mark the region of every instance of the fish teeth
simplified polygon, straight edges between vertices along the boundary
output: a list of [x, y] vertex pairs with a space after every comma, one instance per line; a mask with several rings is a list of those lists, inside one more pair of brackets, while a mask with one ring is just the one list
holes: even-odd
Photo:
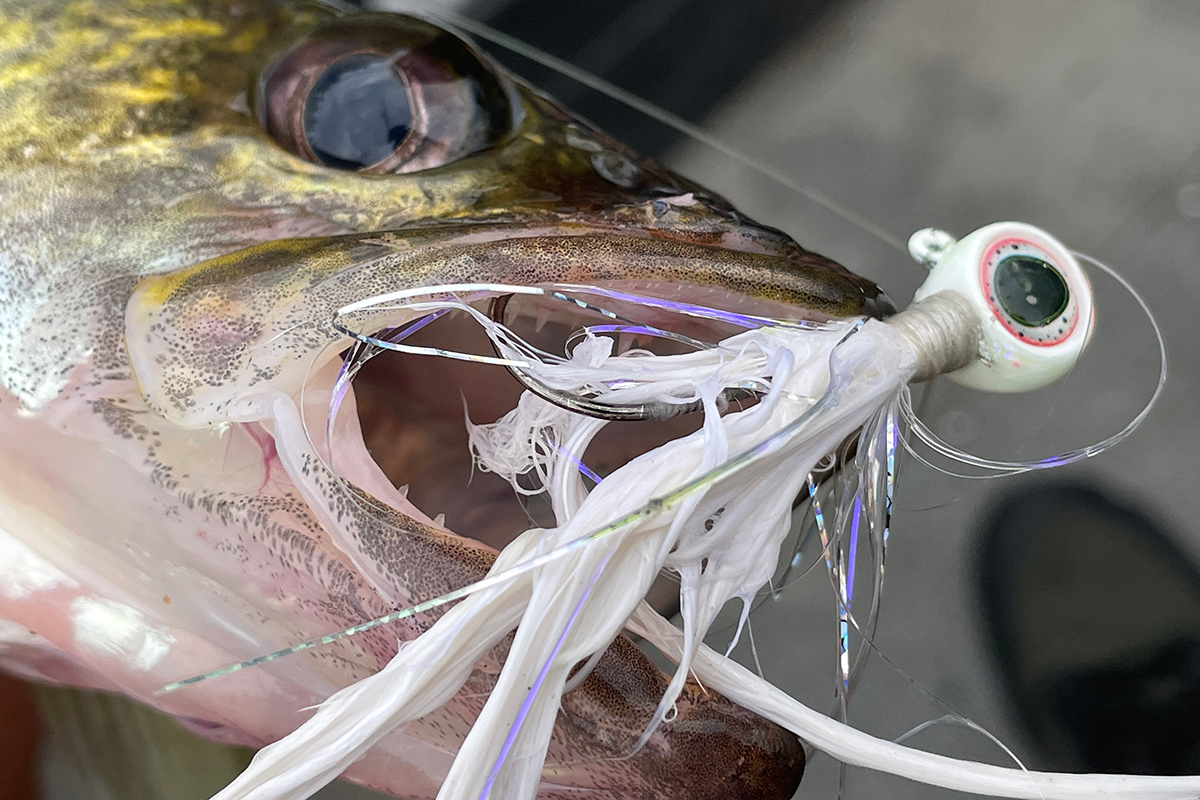
[[407, 498], [409, 490], [409, 484], [405, 484], [397, 489], [399, 495], [403, 498]]
[[445, 527], [445, 513], [439, 513], [433, 520], [435, 526], [440, 527]]
[[544, 307], [538, 310], [534, 331], [536, 333], [540, 333], [552, 314], [548, 307]]

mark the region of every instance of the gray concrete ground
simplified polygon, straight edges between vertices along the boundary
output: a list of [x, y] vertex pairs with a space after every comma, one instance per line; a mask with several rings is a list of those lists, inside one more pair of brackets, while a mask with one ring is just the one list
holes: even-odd
[[[993, 732], [1034, 769], [1039, 756], [1019, 728], [985, 649], [971, 576], [972, 552], [981, 515], [995, 497], [1035, 482], [1069, 477], [1088, 481], [1156, 516], [1200, 556], [1200, 404], [1200, 340], [1195, 323], [1200, 287], [1200, 6], [1191, 2], [879, 0], [847, 3], [769, 62], [705, 124], [718, 135], [901, 237], [930, 224], [961, 234], [995, 220], [1014, 219], [1041, 225], [1070, 245], [1112, 264], [1142, 292], [1161, 323], [1170, 359], [1171, 379], [1154, 413], [1134, 436], [1111, 452], [1058, 472], [983, 482], [951, 478], [909, 461], [901, 480], [878, 645], [896, 667], [875, 662], [851, 708], [852, 723], [889, 739], [945, 712], [927, 694]], [[1118, 430], [1149, 397], [1157, 370], [1155, 341], [1135, 305], [1107, 278], [1097, 276], [1098, 326], [1092, 346], [1064, 385], [1026, 396], [984, 397], [939, 380], [923, 406], [926, 420], [959, 447], [994, 457], [1033, 459], [1087, 443]], [[876, 279], [902, 305], [922, 279], [921, 271], [899, 252], [810, 202], [698, 144], [676, 149], [669, 163], [724, 193], [750, 215], [789, 231], [802, 243]], [[815, 573], [752, 618], [766, 676], [819, 709], [829, 705], [833, 676], [833, 608], [827, 579]], [[938, 752], [1012, 764], [995, 745], [963, 727], [937, 726], [909, 741]], [[956, 795], [863, 770], [850, 770], [843, 798], [936, 798]], [[818, 756], [797, 796], [830, 799], [837, 793], [837, 765]]]

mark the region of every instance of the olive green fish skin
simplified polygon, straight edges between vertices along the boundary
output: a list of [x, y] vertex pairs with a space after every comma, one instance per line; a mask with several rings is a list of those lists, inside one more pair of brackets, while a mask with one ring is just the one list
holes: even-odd
[[[481, 576], [495, 553], [395, 511], [394, 526], [342, 507], [358, 556], [340, 548], [278, 464], [270, 438], [227, 411], [247, 394], [287, 383], [289, 364], [337, 340], [330, 323], [338, 305], [383, 289], [454, 279], [538, 282], [675, 280], [792, 304], [809, 316], [887, 315], [892, 305], [873, 284], [734, 212], [727, 202], [626, 148], [520, 83], [504, 78], [514, 97], [513, 130], [494, 146], [441, 167], [404, 175], [367, 175], [319, 166], [289, 153], [264, 133], [247, 103], [257, 73], [299, 38], [332, 18], [322, 7], [243, 0], [143, 0], [52, 3], [2, 0], [0, 20], [0, 532], [61, 576], [33, 591], [0, 580], [0, 618], [36, 630], [37, 675], [123, 691], [187, 719], [211, 737], [261, 746], [296, 726], [304, 706], [375, 670], [437, 615], [161, 698], [153, 689], [173, 678], [379, 615], [399, 600], [423, 600]], [[795, 737], [720, 698], [689, 685], [675, 718], [635, 757], [620, 761], [667, 685], [662, 674], [622, 638], [580, 688], [566, 697], [548, 762], [544, 796], [643, 797], [790, 797], [801, 775], [804, 757]], [[496, 663], [481, 664], [460, 698], [382, 743], [350, 776], [396, 795], [430, 797], [495, 678]], [[134, 654], [155, 664], [139, 671], [89, 647], [73, 623], [82, 595], [108, 598], [175, 643], [163, 652], [149, 632]], [[314, 491], [336, 503], [320, 463], [308, 460]]]

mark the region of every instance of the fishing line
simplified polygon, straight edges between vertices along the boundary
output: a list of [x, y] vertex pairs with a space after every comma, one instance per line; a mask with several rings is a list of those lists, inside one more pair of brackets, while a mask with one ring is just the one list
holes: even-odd
[[[808, 199], [896, 249], [907, 254], [907, 245], [882, 228], [823, 194], [794, 180], [782, 171], [752, 157], [684, 119], [573, 64], [497, 30], [483, 23], [452, 11], [417, 3], [415, 6], [473, 34], [571, 78], [715, 150]], [[1089, 447], [1050, 458], [1033, 461], [1005, 461], [986, 459], [968, 454], [946, 443], [921, 421], [912, 408], [910, 399], [906, 396], [900, 408], [915, 436], [936, 452], [954, 460], [1002, 474], [1012, 474], [1063, 465], [1096, 455], [1125, 439], [1138, 428], [1157, 401], [1166, 381], [1166, 351], [1160, 328], [1145, 302], [1132, 286], [1109, 267], [1082, 253], [1075, 254], [1104, 271], [1120, 283], [1137, 301], [1153, 326], [1160, 350], [1161, 362], [1160, 377], [1153, 396], [1140, 413], [1120, 432]], [[936, 467], [914, 453], [919, 460], [949, 476], [976, 479], [982, 477], [956, 473]], [[912, 453], [909, 443], [904, 441], [905, 449]], [[379, 6], [394, 5], [382, 1]]]
[[[579, 67], [473, 19], [445, 9], [423, 4], [376, 2], [378, 8], [410, 5], [577, 81], [713, 149], [816, 203], [907, 255], [907, 245], [885, 230], [826, 196], [794, 180], [781, 171], [748, 155], [684, 119]], [[1095, 455], [1120, 442], [1140, 426], [1161, 394], [1166, 378], [1166, 352], [1161, 330], [1145, 302], [1127, 282], [1109, 267], [1084, 254], [1075, 254], [1112, 276], [1134, 297], [1151, 321], [1159, 345], [1162, 363], [1159, 380], [1154, 394], [1141, 413], [1117, 434], [1094, 445], [1053, 458], [1034, 461], [1002, 461], [980, 458], [957, 449], [942, 440], [920, 420], [906, 396], [901, 407], [903, 414], [912, 427], [912, 433], [932, 449], [954, 460], [1002, 474], [1012, 474], [1067, 464]], [[933, 468], [953, 477], [974, 478], [982, 477], [950, 472], [929, 464]], [[903, 445], [911, 454], [912, 450], [906, 440]]]

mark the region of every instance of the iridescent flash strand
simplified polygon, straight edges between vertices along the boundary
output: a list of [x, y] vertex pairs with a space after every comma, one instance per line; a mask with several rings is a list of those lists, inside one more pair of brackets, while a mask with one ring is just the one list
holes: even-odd
[[571, 461], [580, 473], [597, 485], [602, 482], [602, 478], [594, 471], [590, 468], [576, 455], [560, 445], [555, 445], [556, 450]]
[[[577, 336], [599, 333], [624, 332], [648, 335], [684, 344], [696, 350], [710, 350], [714, 346], [677, 333], [640, 323], [575, 295], [590, 295], [632, 303], [695, 318], [726, 323], [750, 330], [767, 326], [797, 330], [832, 330], [833, 323], [797, 322], [737, 313], [690, 303], [671, 301], [584, 285], [556, 284], [546, 287], [535, 287], [493, 283], [463, 283], [407, 289], [380, 295], [343, 306], [335, 314], [333, 325], [339, 332], [370, 348], [528, 370], [535, 361], [562, 363], [569, 354], [552, 354], [528, 344], [502, 325], [493, 322], [468, 303], [483, 297], [506, 295], [541, 296], [599, 316], [617, 323], [584, 327], [567, 340], [567, 350]], [[475, 318], [495, 341], [518, 353], [520, 357], [501, 357], [458, 352], [434, 347], [403, 344], [400, 337], [379, 335], [357, 329], [351, 322], [354, 315], [364, 313], [378, 314], [391, 311], [411, 314], [424, 312], [440, 316], [448, 311], [447, 303]], [[346, 369], [335, 394], [338, 403], [352, 374]], [[425, 324], [418, 321], [404, 335], [414, 332]]]
[[541, 689], [550, 670], [602, 572], [611, 558], [611, 553], [605, 557], [588, 582], [568, 621], [527, 694], [516, 716], [494, 765], [480, 794], [480, 800], [488, 800], [494, 784], [519, 734], [536, 696]]
[[864, 477], [864, 483], [858, 496], [863, 499], [861, 506], [861, 519], [867, 523], [867, 536], [873, 560], [871, 595], [869, 608], [865, 616], [848, 614], [849, 622], [862, 639], [862, 643], [854, 659], [849, 678], [849, 691], [853, 691], [862, 675], [873, 649], [871, 645], [878, 623], [885, 574], [884, 567], [891, 515], [891, 501], [895, 480], [895, 453], [900, 434], [896, 414], [896, 402], [894, 399], [865, 427], [854, 469]]
[[641, 508], [591, 533], [544, 554], [520, 563], [504, 571], [431, 599], [356, 625], [276, 651], [164, 685], [157, 693], [169, 693], [186, 686], [230, 674], [349, 637], [438, 608], [489, 588], [499, 586], [525, 573], [530, 572], [627, 526], [659, 513], [675, 502], [702, 488], [694, 481], [670, 495], [653, 500]]
[[768, 326], [796, 330], [830, 330], [836, 327], [836, 323], [826, 323], [807, 320], [788, 320], [758, 315], [752, 315], [689, 303], [635, 294], [602, 287], [572, 284], [555, 284], [557, 291], [570, 293], [593, 294], [601, 297], [634, 303], [641, 307], [658, 309], [706, 320], [731, 324], [742, 328], [751, 329]]
[[850, 538], [848, 547], [845, 600], [846, 612], [849, 613], [854, 590], [856, 559], [858, 546], [859, 526], [862, 513], [862, 500], [861, 495], [855, 495], [854, 504], [852, 513]]
[[840, 547], [832, 540], [820, 499], [817, 494], [817, 483], [813, 474], [809, 473], [807, 479], [813, 511], [824, 555], [826, 567], [837, 594], [838, 604], [838, 697], [844, 710], [845, 705], [849, 666], [848, 659], [849, 641], [848, 624], [846, 608], [844, 575], [841, 568]]
[[817, 483], [813, 474], [809, 473], [807, 480], [810, 496], [810, 500], [816, 526], [822, 546], [825, 562], [828, 569], [832, 570], [832, 559], [827, 529], [824, 520], [824, 515], [821, 503], [817, 493]]
[[882, 536], [882, 546], [880, 556], [880, 572], [883, 572], [887, 544], [890, 533], [890, 522], [892, 514], [896, 474], [896, 453], [900, 440], [895, 408], [889, 408], [887, 413], [886, 432], [886, 491], [884, 501], [884, 520]]

